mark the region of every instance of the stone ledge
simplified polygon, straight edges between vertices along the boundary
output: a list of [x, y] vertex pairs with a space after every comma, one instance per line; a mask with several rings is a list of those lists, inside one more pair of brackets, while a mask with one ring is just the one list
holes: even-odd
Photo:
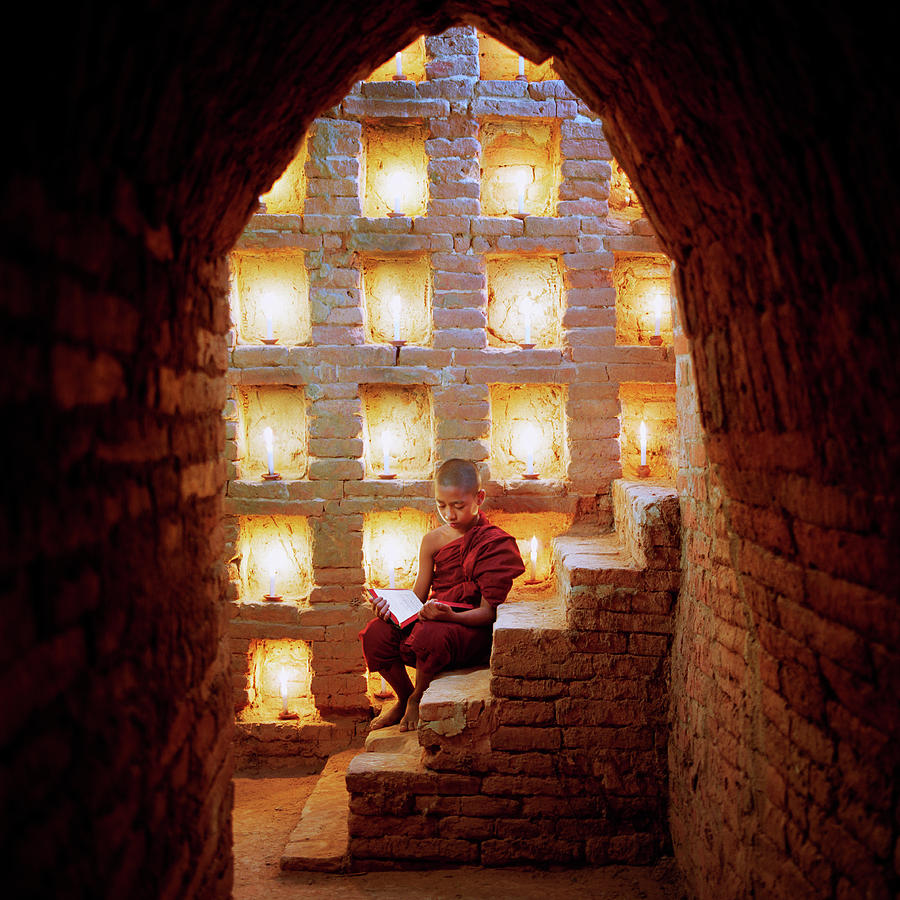
[[349, 796], [345, 781], [346, 769], [356, 752], [352, 750], [334, 755], [329, 759], [303, 809], [300, 820], [289, 836], [280, 860], [282, 870], [301, 870], [325, 872], [339, 872], [346, 868], [349, 842], [348, 823]]

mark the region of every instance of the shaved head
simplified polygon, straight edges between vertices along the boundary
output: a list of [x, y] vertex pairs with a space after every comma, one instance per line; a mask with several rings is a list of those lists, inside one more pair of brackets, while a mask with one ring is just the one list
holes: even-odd
[[435, 478], [436, 483], [441, 487], [458, 488], [468, 493], [476, 494], [481, 488], [481, 481], [478, 469], [471, 461], [459, 459], [451, 459], [444, 462], [437, 471]]

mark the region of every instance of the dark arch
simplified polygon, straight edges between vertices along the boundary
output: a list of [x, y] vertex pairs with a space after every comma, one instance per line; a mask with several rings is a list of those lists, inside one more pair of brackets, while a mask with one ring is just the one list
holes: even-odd
[[[20, 861], [20, 872], [50, 884], [120, 895], [225, 895], [229, 879], [228, 693], [216, 611], [224, 580], [216, 564], [222, 359], [219, 335], [225, 328], [223, 253], [234, 243], [260, 191], [279, 174], [308, 123], [361, 76], [417, 34], [471, 21], [532, 57], [555, 56], [566, 79], [603, 117], [612, 144], [680, 271], [681, 291], [714, 483], [728, 502], [726, 523], [687, 485], [709, 532], [727, 531], [713, 586], [700, 560], [688, 561], [677, 651], [685, 667], [717, 627], [707, 611], [728, 607], [750, 646], [746, 723], [737, 726], [742, 794], [721, 798], [726, 817], [762, 796], [755, 755], [776, 746], [761, 711], [766, 690], [789, 702], [788, 731], [810, 722], [825, 743], [819, 768], [839, 782], [841, 741], [825, 711], [830, 704], [877, 735], [896, 734], [897, 651], [882, 647], [896, 620], [897, 576], [888, 564], [898, 536], [894, 468], [898, 430], [898, 323], [890, 305], [898, 286], [895, 67], [890, 23], [829, 0], [811, 16], [772, 0], [726, 11], [716, 2], [479, 3], [302, 4], [191, 0], [174, 8], [152, 3], [72, 9], [23, 29], [32, 58], [5, 80], [39, 89], [14, 93], [7, 144], [14, 158], [1, 194], [5, 419], [22, 423], [6, 508], [7, 623], [0, 646], [11, 702], [2, 719], [2, 791], [14, 798], [0, 837]], [[681, 858], [699, 892], [729, 869], [719, 837], [703, 851], [690, 843], [690, 830], [715, 832], [717, 810], [694, 808], [677, 790], [687, 766], [715, 798], [716, 732], [700, 730], [671, 758]], [[772, 850], [755, 837], [766, 821], [758, 809], [736, 833], [746, 866], [798, 866], [804, 844], [821, 849], [844, 824], [831, 818]], [[888, 851], [856, 830], [853, 860], [837, 854], [828, 883], [892, 878]], [[846, 640], [858, 648], [834, 670], [804, 668], [802, 648]], [[785, 642], [758, 654], [763, 619], [782, 624], [793, 607], [808, 615]], [[860, 772], [897, 771], [893, 750], [876, 761], [857, 760]], [[795, 695], [797, 657], [808, 696]], [[822, 623], [837, 620], [851, 635], [833, 635]], [[674, 690], [688, 689], [676, 658]], [[30, 478], [16, 478], [26, 459]]]

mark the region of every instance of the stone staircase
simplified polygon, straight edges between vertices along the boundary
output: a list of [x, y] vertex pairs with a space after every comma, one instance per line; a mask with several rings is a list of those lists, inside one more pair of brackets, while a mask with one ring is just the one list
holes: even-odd
[[[667, 485], [618, 481], [612, 486], [617, 531], [604, 534], [577, 529], [552, 541], [557, 590], [555, 596], [513, 596], [498, 609], [490, 668], [445, 673], [434, 681], [422, 700], [418, 733], [401, 733], [395, 728], [369, 733], [365, 750], [348, 762], [343, 793], [334, 787], [342, 772], [329, 770], [314, 791], [281, 861], [284, 868], [368, 869], [457, 864], [501, 865], [519, 863], [649, 863], [669, 849], [666, 813], [666, 771], [668, 658], [679, 577], [679, 519], [677, 493]], [[323, 852], [320, 834], [331, 835], [330, 849]]]

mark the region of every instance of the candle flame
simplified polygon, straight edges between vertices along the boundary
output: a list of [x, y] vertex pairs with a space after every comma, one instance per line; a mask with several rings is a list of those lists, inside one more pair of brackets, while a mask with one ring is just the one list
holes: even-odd
[[287, 697], [287, 674], [286, 669], [282, 668], [279, 675], [280, 691], [282, 699]]
[[391, 432], [387, 429], [382, 432], [382, 436], [381, 438], [383, 451], [386, 453], [390, 451], [393, 441]]
[[391, 313], [394, 318], [399, 318], [401, 311], [402, 307], [401, 303], [401, 299], [399, 295], [394, 295], [390, 303], [390, 307]]
[[536, 427], [531, 423], [526, 423], [522, 429], [522, 438], [527, 448], [535, 449], [538, 440], [538, 435]]
[[532, 557], [536, 556], [537, 550], [538, 545], [536, 536], [533, 535], [530, 542], [530, 548]]
[[640, 433], [640, 437], [642, 441], [646, 441], [647, 437], [647, 427], [646, 422], [642, 420], [640, 424], [640, 428], [639, 429]]
[[265, 445], [267, 451], [273, 451], [274, 439], [273, 431], [271, 427], [266, 427], [263, 432], [263, 437]]
[[535, 308], [535, 304], [530, 296], [527, 296], [522, 299], [521, 303], [523, 314], [527, 316], [531, 316], [534, 312]]

